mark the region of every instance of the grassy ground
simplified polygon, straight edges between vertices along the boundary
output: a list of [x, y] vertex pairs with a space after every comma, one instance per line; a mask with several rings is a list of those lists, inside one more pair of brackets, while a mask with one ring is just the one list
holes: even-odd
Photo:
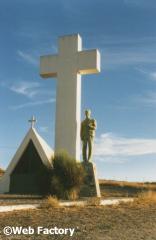
[[[116, 197], [134, 196], [133, 197], [139, 196], [139, 198], [132, 203], [122, 204], [115, 206], [102, 206], [63, 208], [46, 208], [35, 210], [23, 211], [19, 211], [7, 213], [0, 213], [0, 231], [6, 226], [30, 226], [34, 228], [41, 226], [50, 228], [55, 226], [63, 228], [64, 227], [72, 227], [76, 228], [76, 232], [73, 237], [60, 237], [48, 235], [16, 236], [4, 236], [2, 232], [0, 234], [0, 240], [5, 239], [9, 240], [13, 239], [14, 240], [18, 239], [23, 240], [27, 239], [32, 240], [58, 239], [99, 240], [156, 240], [156, 184], [142, 183], [134, 183], [122, 182], [106, 181], [102, 180], [101, 182], [102, 196], [113, 198]], [[30, 195], [28, 201], [43, 201], [40, 199], [33, 199]], [[16, 202], [19, 196], [14, 196]], [[26, 201], [24, 196], [20, 201]], [[6, 196], [0, 196], [4, 198]]]
[[44, 209], [18, 212], [1, 214], [0, 219], [0, 229], [6, 226], [31, 226], [34, 228], [41, 226], [48, 227], [48, 228], [56, 226], [61, 228], [66, 227], [72, 227], [76, 228], [76, 233], [71, 237], [55, 237], [44, 235], [27, 236], [9, 237], [5, 237], [1, 232], [0, 239], [5, 239], [9, 240], [14, 239], [31, 239], [39, 240], [50, 239], [69, 239], [88, 240], [86, 239], [95, 240], [140, 240], [144, 239], [149, 240], [156, 240], [156, 204], [144, 204], [132, 203], [134, 204], [118, 205], [120, 206], [102, 207], [68, 208], [54, 209]]
[[144, 183], [120, 181], [99, 180], [100, 182], [100, 187], [102, 195], [105, 198], [109, 197], [107, 198], [128, 197], [137, 197], [139, 193], [146, 192], [151, 191], [151, 190], [156, 192], [156, 183]]
[[[105, 199], [110, 198], [132, 197], [136, 197], [139, 195], [138, 194], [146, 192], [151, 191], [151, 190], [156, 192], [156, 183], [145, 183], [129, 182], [119, 181], [103, 180], [99, 180], [100, 182], [100, 186], [102, 197], [103, 198]], [[26, 203], [38, 203], [42, 202], [42, 196], [20, 195], [8, 195], [6, 194], [2, 195], [1, 193], [0, 198], [0, 205], [5, 205], [13, 203], [21, 204]]]

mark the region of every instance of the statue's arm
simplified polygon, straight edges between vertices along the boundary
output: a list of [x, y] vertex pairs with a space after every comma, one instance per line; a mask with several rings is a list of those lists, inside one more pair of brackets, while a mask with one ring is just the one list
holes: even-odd
[[94, 130], [98, 129], [97, 128], [97, 122], [94, 118]]
[[95, 130], [96, 130], [97, 126], [97, 123], [95, 119], [93, 119], [90, 125], [90, 129]]
[[82, 141], [83, 139], [83, 124], [81, 122], [80, 133], [80, 137]]

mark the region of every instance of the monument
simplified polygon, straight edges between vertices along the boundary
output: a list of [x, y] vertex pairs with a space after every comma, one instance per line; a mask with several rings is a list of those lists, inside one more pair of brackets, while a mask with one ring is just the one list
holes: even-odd
[[89, 162], [91, 160], [93, 147], [93, 140], [95, 135], [95, 131], [97, 126], [96, 120], [90, 118], [91, 114], [91, 112], [90, 110], [86, 110], [85, 113], [86, 118], [85, 119], [81, 124], [81, 130], [80, 134], [82, 143], [82, 151], [83, 161], [85, 162]]
[[[86, 118], [80, 125], [81, 103], [81, 75], [86, 74], [91, 74], [100, 72], [100, 55], [98, 50], [88, 50], [82, 51], [82, 43], [81, 38], [78, 34], [61, 37], [59, 39], [59, 51], [58, 55], [54, 55], [42, 56], [40, 60], [40, 74], [43, 78], [56, 77], [58, 81], [57, 82], [56, 110], [55, 123], [55, 153], [59, 150], [64, 150], [77, 160], [80, 160], [80, 130], [81, 132], [81, 138], [83, 145], [83, 161], [82, 163], [86, 171], [86, 175], [84, 185], [81, 192], [83, 196], [96, 196], [100, 197], [100, 193], [95, 164], [91, 163], [93, 141], [96, 125], [95, 119], [90, 119], [90, 111], [86, 110]], [[39, 193], [40, 190], [45, 190], [38, 188], [37, 180], [38, 176], [42, 176], [40, 170], [49, 169], [53, 168], [52, 160], [54, 156], [54, 152], [42, 138], [38, 134], [34, 127], [36, 120], [34, 116], [29, 122], [31, 123], [31, 127], [17, 151], [0, 182], [0, 193], [10, 192], [13, 193]]]
[[41, 56], [40, 63], [40, 75], [44, 78], [48, 78], [52, 77], [57, 78], [57, 88], [56, 105], [55, 128], [55, 151], [61, 150], [65, 150], [72, 156], [76, 159], [80, 161], [80, 125], [81, 103], [81, 75], [86, 74], [100, 73], [100, 55], [98, 50], [86, 50], [82, 51], [82, 41], [80, 36], [81, 35], [78, 34], [74, 35], [64, 36], [59, 38], [59, 51], [58, 55], [53, 55]]
[[97, 176], [96, 167], [94, 163], [92, 162], [91, 161], [92, 158], [93, 144], [95, 133], [96, 127], [97, 129], [97, 124], [95, 119], [91, 119], [91, 112], [88, 108], [88, 110], [85, 110], [85, 117], [86, 117], [81, 123], [81, 129], [80, 133], [82, 144], [82, 150], [83, 162], [83, 166], [85, 170], [86, 174], [84, 182], [84, 184], [82, 187], [81, 191], [81, 195], [84, 196], [88, 197], [91, 196], [95, 196], [99, 197], [101, 196], [100, 192], [99, 183]]
[[[98, 50], [88, 50], [82, 51], [82, 41], [80, 35], [76, 34], [77, 35], [72, 35], [64, 36], [59, 38], [59, 52], [57, 55], [53, 55], [41, 56], [40, 61], [40, 75], [44, 78], [57, 78], [56, 112], [55, 121], [55, 151], [62, 150], [66, 151], [77, 160], [81, 159], [80, 158], [80, 125], [81, 103], [81, 75], [86, 74], [100, 73], [100, 54]], [[95, 164], [90, 161], [92, 153], [93, 136], [96, 128], [96, 121], [91, 120], [89, 111], [86, 111], [86, 120], [82, 123], [81, 128], [81, 139], [83, 143], [83, 165], [86, 171], [85, 185], [82, 188], [82, 196], [96, 196], [100, 197], [100, 192], [99, 185], [97, 177]], [[92, 125], [87, 133], [86, 130], [89, 125]], [[89, 151], [87, 155], [87, 147]]]

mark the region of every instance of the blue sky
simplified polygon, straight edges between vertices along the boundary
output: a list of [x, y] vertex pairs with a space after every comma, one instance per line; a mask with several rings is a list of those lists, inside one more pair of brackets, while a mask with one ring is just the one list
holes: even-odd
[[6, 0], [0, 0], [0, 27], [1, 31], [0, 44], [0, 114], [1, 118], [0, 131], [0, 166], [6, 167], [29, 128], [28, 119], [34, 114], [38, 120], [36, 127], [41, 136], [53, 147], [54, 143], [56, 80], [42, 80], [39, 75], [39, 55], [57, 53], [57, 37], [63, 35], [77, 33], [81, 35], [84, 49], [98, 48], [101, 54], [102, 66], [101, 73], [97, 75], [82, 76], [82, 113], [85, 108], [91, 108], [93, 116], [97, 119], [98, 127], [96, 135], [94, 159], [97, 165], [100, 178], [137, 181], [156, 181], [156, 61], [156, 0], [150, 0], [78, 0], [16, 0], [12, 1]]

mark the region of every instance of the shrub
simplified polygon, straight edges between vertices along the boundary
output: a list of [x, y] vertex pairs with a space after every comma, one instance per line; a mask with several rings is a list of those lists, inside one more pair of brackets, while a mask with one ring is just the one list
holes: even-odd
[[70, 156], [65, 152], [60, 152], [55, 155], [53, 162], [53, 168], [54, 166], [51, 182], [51, 190], [53, 194], [60, 198], [74, 200], [78, 198], [79, 192], [84, 179], [84, 170], [81, 164], [82, 163], [76, 162], [76, 160]]

